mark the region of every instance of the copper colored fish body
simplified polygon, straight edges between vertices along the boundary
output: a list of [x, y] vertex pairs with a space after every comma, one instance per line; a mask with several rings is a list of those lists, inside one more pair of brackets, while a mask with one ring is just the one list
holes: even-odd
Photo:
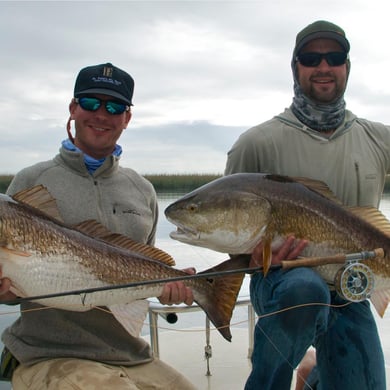
[[[242, 173], [223, 177], [207, 184], [191, 192], [167, 207], [165, 213], [169, 221], [177, 225], [177, 231], [171, 233], [171, 237], [180, 241], [232, 254], [251, 253], [258, 242], [264, 241], [264, 262], [270, 262], [272, 245], [277, 245], [288, 235], [293, 234], [297, 239], [303, 238], [310, 242], [301, 255], [307, 257], [317, 257], [341, 254], [346, 254], [382, 248], [386, 256], [363, 261], [373, 272], [375, 279], [375, 290], [370, 298], [380, 315], [383, 315], [390, 296], [390, 223], [379, 211], [371, 207], [353, 208], [344, 207], [334, 196], [324, 183], [304, 178], [291, 178], [282, 176], [256, 173]], [[328, 283], [332, 284], [341, 265], [330, 264], [320, 266], [315, 268]]]
[[[173, 268], [174, 261], [169, 255], [158, 249], [134, 242], [126, 237], [110, 232], [95, 221], [87, 221], [75, 227], [68, 226], [59, 220], [59, 216], [51, 217], [55, 212], [54, 201], [43, 187], [34, 188], [15, 195], [12, 199], [4, 195], [0, 197], [0, 261], [3, 276], [11, 279], [13, 292], [22, 297], [30, 297], [98, 287], [119, 285], [141, 281], [173, 278], [187, 275], [183, 271]], [[233, 274], [221, 277], [184, 280], [185, 284], [192, 288], [195, 300], [226, 339], [230, 340], [231, 336], [229, 326], [232, 313], [244, 274]], [[120, 304], [144, 302], [144, 298], [157, 297], [162, 294], [163, 284], [158, 283], [135, 287], [101, 291], [85, 294], [54, 297], [40, 300], [39, 304], [67, 310], [86, 311], [98, 306], [116, 307]], [[237, 259], [233, 261], [228, 261], [204, 272], [221, 271], [234, 268], [244, 268], [247, 264], [247, 259]]]

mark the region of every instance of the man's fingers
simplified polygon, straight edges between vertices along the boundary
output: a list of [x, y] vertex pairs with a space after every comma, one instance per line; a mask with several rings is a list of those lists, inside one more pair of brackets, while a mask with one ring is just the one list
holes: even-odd
[[287, 259], [291, 251], [295, 241], [295, 237], [293, 236], [288, 236], [278, 251], [274, 254], [272, 263], [280, 263], [282, 260]]
[[11, 280], [7, 278], [1, 278], [0, 281], [1, 282], [0, 287], [0, 301], [4, 301], [13, 300], [17, 298], [17, 296], [13, 293], [10, 291], [11, 285]]
[[190, 306], [193, 302], [193, 295], [192, 290], [181, 282], [170, 282], [165, 285], [162, 293], [159, 298], [160, 303], [169, 305], [176, 304], [184, 303]]
[[[277, 249], [273, 250], [272, 259], [272, 264], [280, 264], [282, 260], [289, 260], [296, 259], [301, 253], [308, 244], [308, 241], [304, 239], [297, 240], [294, 236], [291, 235], [286, 238], [281, 246]], [[256, 267], [261, 267], [263, 264], [263, 245], [261, 241], [253, 250], [250, 262], [249, 267], [253, 268]]]
[[11, 283], [10, 279], [6, 278], [2, 278], [1, 280], [0, 278], [0, 295], [3, 295], [10, 291]]
[[191, 288], [187, 287], [185, 287], [186, 292], [186, 296], [184, 302], [185, 304], [189, 305], [189, 306], [193, 304], [194, 300], [193, 295]]
[[288, 254], [286, 258], [288, 260], [295, 259], [300, 255], [303, 250], [308, 244], [308, 240], [307, 240], [301, 239], [303, 240], [298, 240], [298, 241]]
[[194, 274], [196, 273], [196, 269], [193, 267], [187, 267], [189, 268], [182, 269], [182, 271], [188, 274]]

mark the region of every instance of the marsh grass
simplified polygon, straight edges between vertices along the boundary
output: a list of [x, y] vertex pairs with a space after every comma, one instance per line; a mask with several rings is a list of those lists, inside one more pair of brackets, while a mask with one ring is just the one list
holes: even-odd
[[[157, 192], [163, 193], [166, 192], [181, 192], [185, 193], [193, 190], [198, 187], [222, 176], [219, 174], [147, 174], [143, 176], [148, 179], [154, 186]], [[14, 175], [0, 175], [0, 193], [4, 193], [12, 179]], [[390, 174], [386, 178], [384, 192], [390, 192]]]
[[211, 174], [154, 174], [150, 175], [145, 175], [145, 178], [149, 180], [153, 185], [157, 193], [172, 192], [181, 192], [185, 193], [193, 190], [209, 182], [222, 176], [223, 175]]
[[5, 193], [7, 188], [11, 181], [13, 177], [13, 175], [0, 175], [0, 193]]
[[[148, 174], [143, 176], [150, 181], [155, 188], [156, 192], [184, 192], [182, 193], [188, 192], [221, 176], [216, 174]], [[0, 194], [5, 192], [13, 177], [13, 175], [0, 175]]]

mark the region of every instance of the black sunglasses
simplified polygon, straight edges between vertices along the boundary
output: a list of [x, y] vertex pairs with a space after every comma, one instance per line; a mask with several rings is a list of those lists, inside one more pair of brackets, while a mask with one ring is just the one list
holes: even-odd
[[296, 61], [299, 61], [300, 64], [306, 67], [314, 67], [318, 66], [321, 62], [324, 57], [329, 66], [340, 66], [346, 63], [347, 57], [347, 53], [343, 52], [332, 52], [324, 53], [310, 52], [305, 53], [301, 53], [296, 56]]
[[107, 112], [113, 115], [119, 115], [125, 112], [130, 110], [130, 106], [120, 102], [114, 101], [109, 100], [105, 101], [95, 97], [83, 97], [79, 98], [75, 98], [75, 102], [81, 106], [84, 110], [91, 111], [97, 111], [103, 103], [104, 104]]

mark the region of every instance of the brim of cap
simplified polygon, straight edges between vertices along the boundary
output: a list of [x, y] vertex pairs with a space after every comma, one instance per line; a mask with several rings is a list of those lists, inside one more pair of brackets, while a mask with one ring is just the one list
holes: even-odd
[[87, 89], [82, 91], [78, 91], [75, 95], [75, 97], [78, 97], [82, 95], [89, 94], [101, 94], [111, 96], [116, 98], [132, 106], [133, 104], [126, 98], [121, 94], [115, 91], [109, 90], [111, 89], [98, 88], [95, 88], [91, 89]]
[[344, 49], [347, 54], [351, 48], [347, 39], [341, 35], [337, 33], [329, 31], [322, 31], [314, 33], [310, 34], [301, 40], [295, 50], [295, 53], [298, 54], [301, 49], [309, 42], [315, 39], [323, 38], [328, 39], [336, 40]]

